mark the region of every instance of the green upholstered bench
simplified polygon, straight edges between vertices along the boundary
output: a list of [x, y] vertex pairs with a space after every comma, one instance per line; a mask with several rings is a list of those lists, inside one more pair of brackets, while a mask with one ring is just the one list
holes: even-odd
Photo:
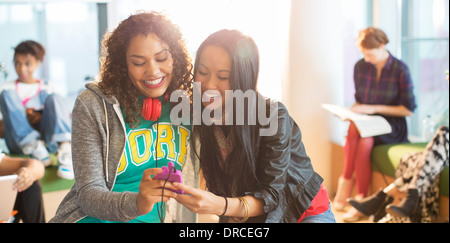
[[[419, 152], [424, 150], [427, 144], [428, 143], [409, 143], [395, 144], [379, 145], [373, 148], [372, 153], [372, 170], [380, 172], [382, 174], [395, 178], [395, 171], [399, 164], [401, 157], [409, 153], [414, 152]], [[449, 197], [449, 167], [446, 167], [440, 176], [440, 186], [439, 190], [441, 195]]]

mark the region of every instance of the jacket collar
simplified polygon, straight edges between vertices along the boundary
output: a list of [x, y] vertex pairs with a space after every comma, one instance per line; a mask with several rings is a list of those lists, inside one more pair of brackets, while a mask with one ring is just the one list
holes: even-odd
[[103, 99], [108, 103], [111, 104], [119, 104], [119, 103], [116, 97], [107, 95], [102, 91], [98, 84], [100, 83], [97, 81], [93, 81], [91, 82], [86, 83], [85, 87], [95, 93]]
[[393, 55], [388, 51], [389, 55], [388, 59], [384, 67], [384, 69], [389, 70], [391, 69], [394, 59]]

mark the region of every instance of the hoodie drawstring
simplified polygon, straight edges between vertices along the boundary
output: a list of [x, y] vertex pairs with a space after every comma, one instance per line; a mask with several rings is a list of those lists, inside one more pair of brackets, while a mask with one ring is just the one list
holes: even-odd
[[104, 99], [102, 99], [103, 101], [104, 108], [106, 119], [106, 134], [107, 138], [106, 147], [106, 163], [105, 167], [106, 173], [105, 171], [106, 177], [106, 182], [110, 181], [109, 180], [109, 175], [108, 177], [109, 172], [108, 171], [108, 167], [109, 147], [109, 131], [108, 116], [106, 104]]

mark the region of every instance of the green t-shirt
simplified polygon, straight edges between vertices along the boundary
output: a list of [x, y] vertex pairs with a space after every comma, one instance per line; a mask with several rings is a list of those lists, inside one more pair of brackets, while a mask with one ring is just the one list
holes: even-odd
[[[141, 118], [139, 126], [133, 129], [130, 128], [129, 124], [126, 124], [126, 145], [119, 164], [115, 183], [113, 187], [112, 191], [117, 192], [131, 191], [132, 192], [138, 192], [140, 183], [144, 170], [157, 167], [167, 166], [169, 161], [172, 161], [178, 170], [182, 169], [186, 160], [187, 154], [187, 146], [190, 138], [191, 130], [191, 125], [183, 125], [176, 126], [171, 123], [170, 118], [170, 103], [165, 103], [162, 108], [161, 117], [157, 123], [150, 120], [147, 121]], [[164, 220], [165, 205], [163, 203], [161, 211], [161, 203], [156, 203], [153, 209], [150, 213], [138, 217], [130, 222], [160, 222], [160, 218], [157, 210]], [[77, 222], [87, 223], [100, 222], [106, 223], [113, 222], [98, 219], [89, 216]]]

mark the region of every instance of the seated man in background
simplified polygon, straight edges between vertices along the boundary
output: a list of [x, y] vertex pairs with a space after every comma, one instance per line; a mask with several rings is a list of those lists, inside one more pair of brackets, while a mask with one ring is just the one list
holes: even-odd
[[49, 153], [56, 153], [58, 161], [58, 168], [57, 175], [62, 178], [67, 179], [73, 179], [72, 159], [71, 150], [71, 123], [70, 110], [67, 105], [62, 96], [55, 93], [52, 87], [40, 79], [35, 77], [35, 72], [43, 61], [45, 54], [45, 49], [40, 43], [30, 40], [22, 42], [15, 47], [14, 52], [14, 65], [17, 75], [17, 79], [0, 85], [0, 119], [3, 120], [5, 142], [10, 152], [14, 154], [25, 154], [44, 163], [45, 166], [49, 166], [52, 162]]

